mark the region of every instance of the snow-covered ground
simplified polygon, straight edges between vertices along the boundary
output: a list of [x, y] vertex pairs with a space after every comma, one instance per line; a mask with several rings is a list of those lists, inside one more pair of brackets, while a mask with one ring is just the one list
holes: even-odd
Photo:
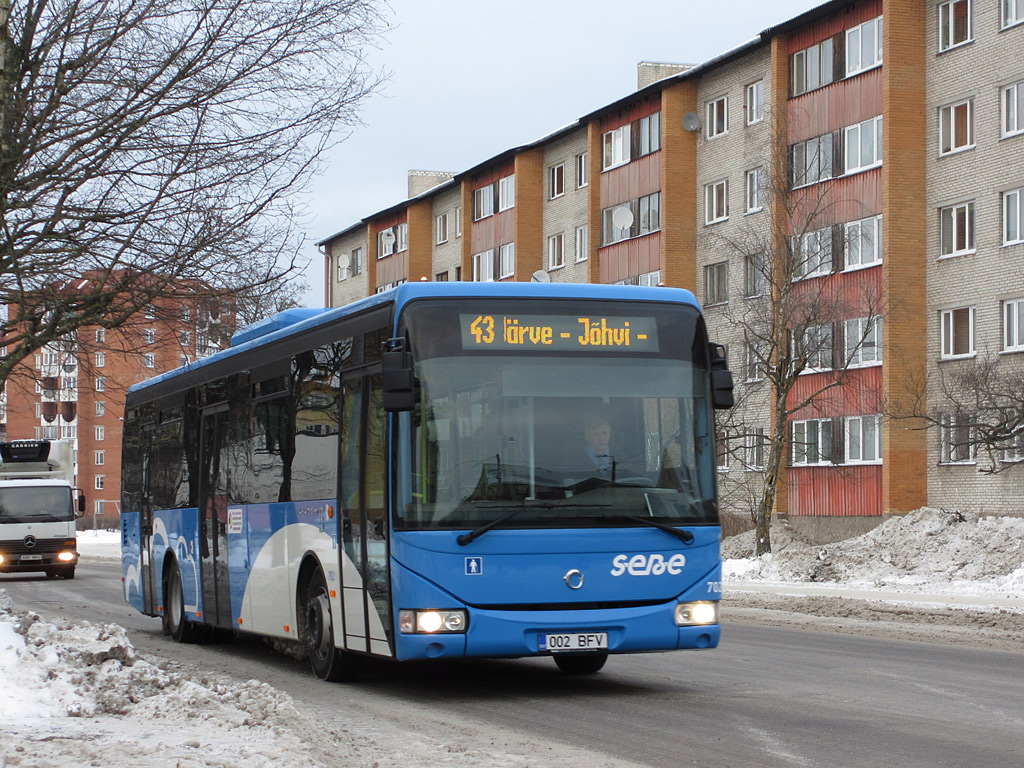
[[[122, 627], [45, 619], [17, 605], [0, 588], [0, 768], [91, 766], [134, 768], [144, 754], [146, 766], [174, 768], [231, 768], [400, 765], [439, 766], [455, 763], [484, 767], [577, 764], [581, 756], [531, 753], [520, 744], [492, 745], [490, 750], [452, 752], [428, 737], [405, 743], [383, 743], [364, 732], [331, 729], [282, 692], [254, 679], [242, 685], [165, 660], [141, 658]], [[876, 630], [890, 636], [947, 640], [959, 630], [963, 641], [1019, 649], [1024, 629], [1024, 517], [989, 517], [926, 509], [887, 521], [869, 533], [828, 546], [803, 544], [781, 525], [773, 527], [773, 554], [755, 558], [752, 532], [725, 541], [725, 624], [730, 614], [754, 621], [790, 625], [813, 621], [844, 631]], [[118, 533], [83, 531], [79, 537], [84, 561], [119, 558]], [[621, 765], [602, 758], [600, 766]]]

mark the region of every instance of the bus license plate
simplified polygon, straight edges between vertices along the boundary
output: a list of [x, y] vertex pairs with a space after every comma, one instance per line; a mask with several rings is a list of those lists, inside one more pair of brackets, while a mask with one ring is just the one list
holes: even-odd
[[42, 554], [24, 554], [20, 556], [20, 560], [25, 561], [42, 561]]
[[597, 632], [593, 633], [573, 633], [539, 634], [539, 652], [560, 652], [573, 651], [600, 650], [608, 648], [608, 636], [606, 632]]

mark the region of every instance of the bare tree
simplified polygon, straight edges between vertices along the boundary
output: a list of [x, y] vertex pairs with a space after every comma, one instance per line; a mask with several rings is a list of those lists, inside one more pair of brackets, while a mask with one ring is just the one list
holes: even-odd
[[301, 237], [294, 227], [296, 194], [304, 189], [324, 151], [339, 139], [339, 130], [357, 124], [357, 107], [381, 80], [364, 64], [363, 49], [375, 43], [385, 26], [375, 0], [25, 0], [0, 0], [0, 205], [4, 229], [0, 245], [0, 299], [10, 308], [0, 323], [0, 339], [8, 352], [0, 362], [0, 387], [18, 363], [51, 342], [70, 337], [81, 327], [117, 328], [155, 299], [185, 292], [261, 292], [294, 273]]
[[[737, 464], [763, 471], [763, 482], [733, 489], [747, 498], [756, 534], [756, 555], [771, 552], [770, 528], [789, 451], [815, 463], [836, 459], [832, 435], [791, 434], [791, 421], [805, 414], [828, 414], [839, 399], [839, 388], [849, 385], [851, 369], [878, 358], [884, 309], [881, 284], [874, 269], [838, 276], [849, 260], [866, 248], [880, 247], [880, 226], [871, 218], [871, 233], [843, 225], [860, 206], [859, 202], [839, 199], [832, 179], [842, 173], [830, 141], [802, 147], [799, 155], [787, 147], [784, 135], [774, 136], [773, 156], [787, 159], [774, 165], [788, 168], [788, 174], [774, 173], [761, 180], [761, 194], [770, 211], [767, 226], [748, 225], [738, 230], [712, 229], [707, 236], [710, 249], [730, 256], [729, 263], [743, 265], [744, 302], [731, 302], [724, 308], [726, 335], [743, 348], [731, 356], [740, 381], [763, 382], [768, 391], [759, 399], [741, 393], [734, 409], [718, 413], [720, 438], [725, 437]], [[767, 427], [751, 427], [751, 415]], [[801, 374], [813, 372], [821, 374], [811, 378]]]

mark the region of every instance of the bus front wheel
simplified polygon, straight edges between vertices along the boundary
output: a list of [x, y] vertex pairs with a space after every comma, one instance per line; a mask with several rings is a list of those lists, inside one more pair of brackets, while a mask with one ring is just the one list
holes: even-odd
[[579, 675], [596, 673], [603, 667], [609, 655], [603, 652], [583, 652], [581, 653], [560, 653], [553, 656], [555, 662], [561, 671], [567, 674]]
[[349, 681], [355, 678], [357, 662], [356, 657], [336, 647], [334, 637], [330, 598], [322, 569], [317, 568], [309, 583], [305, 608], [305, 628], [306, 642], [311, 668], [318, 678], [330, 682]]

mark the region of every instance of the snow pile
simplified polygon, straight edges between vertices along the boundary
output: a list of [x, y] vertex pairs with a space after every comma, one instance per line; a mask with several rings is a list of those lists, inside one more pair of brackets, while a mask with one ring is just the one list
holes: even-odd
[[866, 534], [827, 545], [812, 545], [798, 541], [783, 525], [772, 525], [773, 552], [757, 558], [749, 555], [756, 549], [753, 530], [723, 541], [723, 578], [737, 586], [745, 582], [780, 583], [832, 583], [854, 588], [883, 588], [907, 591], [926, 591], [938, 594], [969, 594], [1024, 598], [1024, 517], [986, 516], [957, 511], [923, 508], [904, 516], [890, 518]]

